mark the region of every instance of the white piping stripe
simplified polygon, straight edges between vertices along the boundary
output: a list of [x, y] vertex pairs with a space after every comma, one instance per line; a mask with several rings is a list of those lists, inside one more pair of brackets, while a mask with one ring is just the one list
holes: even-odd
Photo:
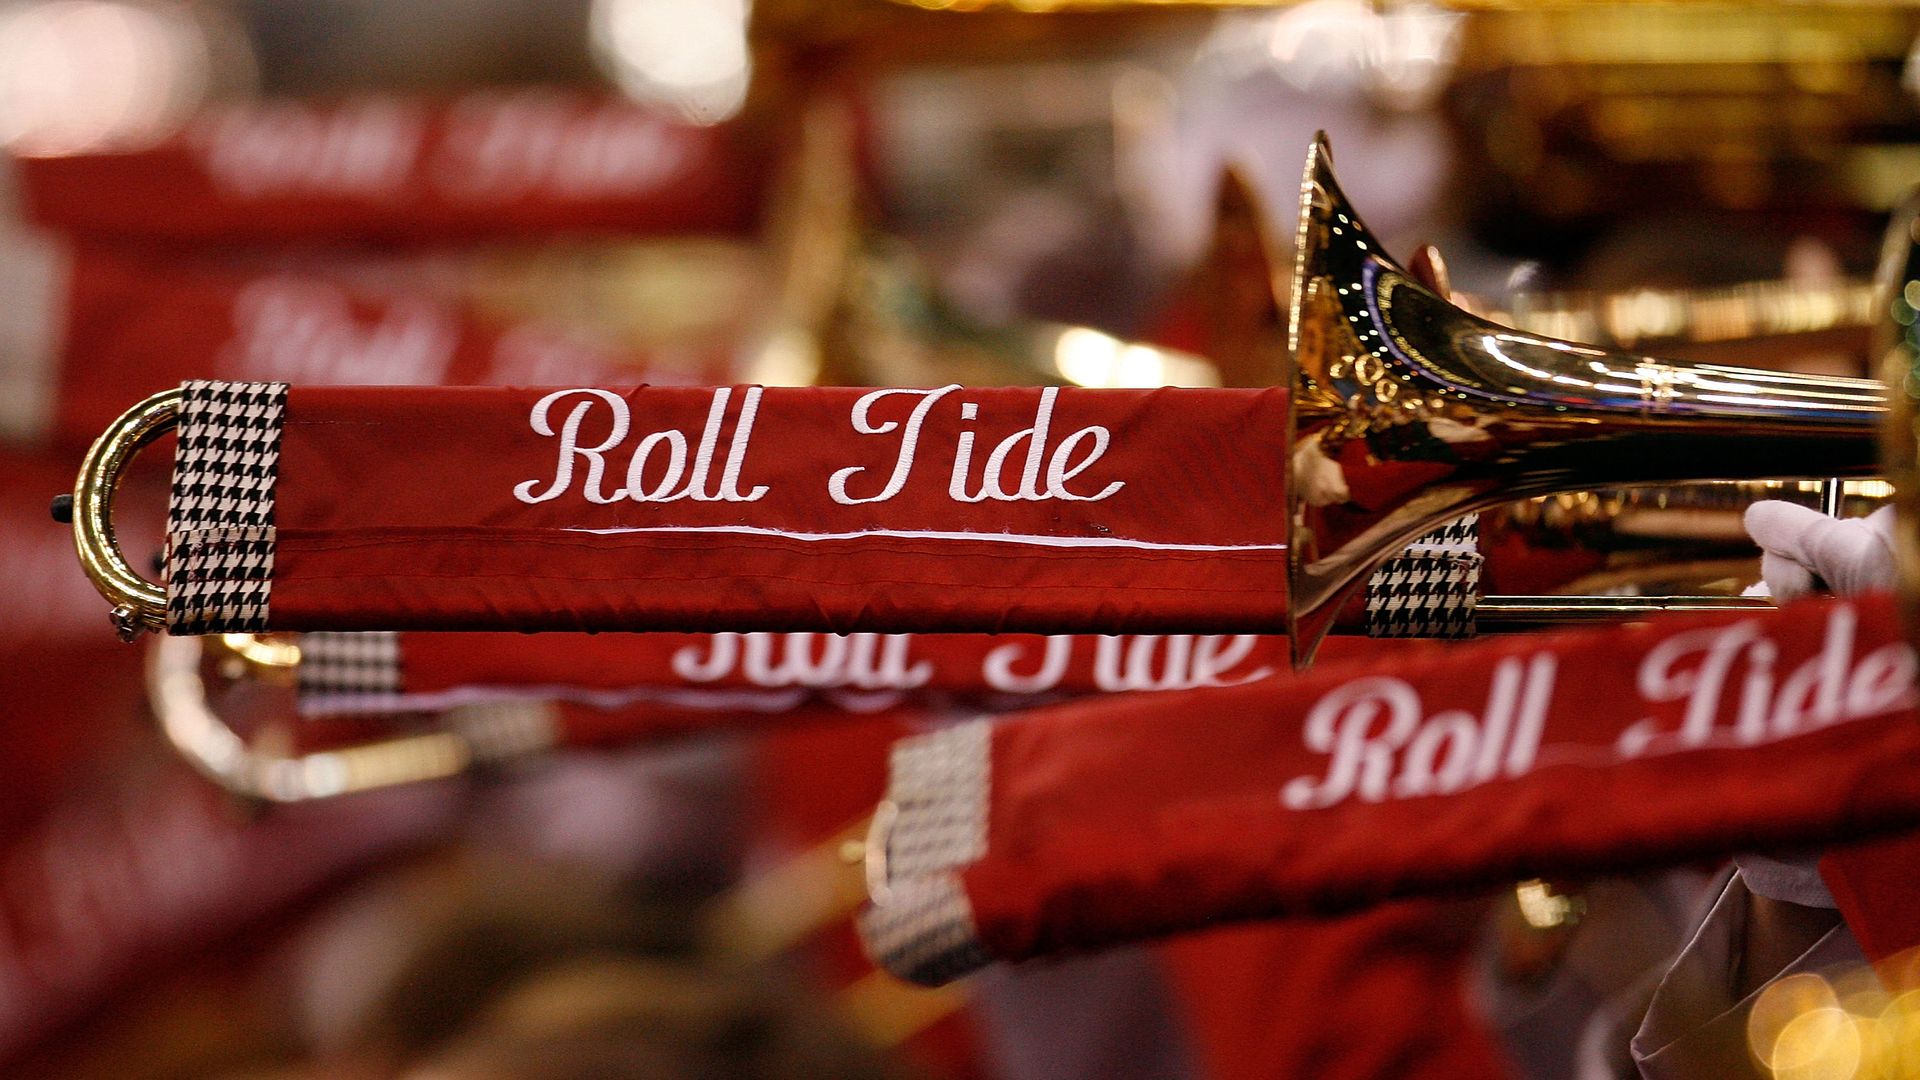
[[657, 704], [697, 710], [772, 713], [790, 711], [806, 701], [809, 688], [729, 689], [647, 687], [597, 689], [558, 684], [520, 684], [495, 686], [477, 685], [422, 692], [317, 690], [300, 696], [298, 713], [309, 718], [384, 711], [443, 711], [462, 706], [524, 700], [566, 701], [608, 711], [640, 704]]
[[889, 530], [881, 529], [839, 533], [807, 533], [752, 526], [668, 526], [658, 527], [569, 528], [564, 531], [597, 535], [665, 533], [763, 535], [810, 542], [857, 540], [873, 537], [1005, 543], [1047, 547], [1094, 548], [1112, 547], [1154, 550], [1207, 552], [1250, 551], [1286, 551], [1286, 544], [1215, 545], [1162, 543], [1111, 537], [1071, 537], [1019, 534]]

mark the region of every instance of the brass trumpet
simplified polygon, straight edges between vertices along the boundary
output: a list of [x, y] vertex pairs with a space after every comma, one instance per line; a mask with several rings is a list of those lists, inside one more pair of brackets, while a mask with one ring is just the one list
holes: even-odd
[[[1290, 309], [1291, 388], [1289, 505], [1289, 632], [1297, 665], [1308, 663], [1339, 609], [1370, 568], [1438, 525], [1500, 502], [1563, 491], [1705, 479], [1864, 477], [1877, 473], [1876, 432], [1889, 408], [1886, 387], [1871, 379], [1812, 376], [1622, 354], [1514, 330], [1474, 316], [1434, 293], [1386, 255], [1339, 189], [1323, 134], [1308, 153]], [[1487, 597], [1475, 611], [1480, 621], [1563, 621], [1668, 611], [1755, 606], [1744, 597], [1570, 598]]]
[[[1887, 390], [1874, 380], [1809, 376], [1622, 354], [1518, 331], [1471, 315], [1427, 288], [1383, 253], [1338, 189], [1323, 136], [1307, 157], [1288, 337], [1292, 371], [1289, 624], [1297, 664], [1308, 661], [1344, 601], [1373, 567], [1434, 526], [1495, 504], [1543, 494], [1708, 479], [1864, 477], [1876, 473], [1874, 431], [1887, 409]], [[111, 493], [131, 455], [171, 425], [179, 395], [169, 391], [135, 407], [95, 444], [77, 478], [72, 515], [80, 557], [128, 638], [164, 622], [166, 590], [133, 572], [112, 537]], [[1735, 597], [1580, 597], [1492, 596], [1479, 599], [1475, 615], [1489, 627], [1627, 617], [1665, 611], [1763, 606], [1766, 600]]]

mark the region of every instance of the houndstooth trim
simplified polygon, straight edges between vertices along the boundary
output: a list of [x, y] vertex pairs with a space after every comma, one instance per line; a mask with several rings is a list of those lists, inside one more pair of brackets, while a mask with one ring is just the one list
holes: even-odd
[[399, 634], [391, 632], [338, 633], [322, 632], [301, 635], [298, 690], [301, 712], [311, 714], [350, 711], [375, 712], [398, 708], [402, 686]]
[[185, 384], [176, 428], [178, 440], [168, 518], [168, 632], [175, 634], [266, 631], [275, 538], [273, 499], [287, 392], [286, 384], [193, 381]]
[[986, 966], [993, 959], [978, 939], [970, 903], [958, 879], [949, 873], [918, 879], [893, 890], [886, 904], [869, 904], [857, 917], [858, 930], [869, 958], [878, 966], [909, 982], [932, 986], [942, 984]]
[[1367, 592], [1367, 629], [1370, 637], [1469, 638], [1476, 634], [1474, 615], [1483, 558], [1477, 550], [1477, 515], [1467, 515], [1419, 538], [1400, 555], [1384, 561], [1369, 580]]
[[898, 810], [886, 841], [885, 857], [889, 881], [909, 879], [943, 871], [978, 860], [986, 852], [991, 723], [980, 719], [898, 742], [891, 755], [888, 798]]

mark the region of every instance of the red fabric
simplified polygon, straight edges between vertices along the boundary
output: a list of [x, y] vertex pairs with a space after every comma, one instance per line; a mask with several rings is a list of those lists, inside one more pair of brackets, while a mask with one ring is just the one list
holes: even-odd
[[[1057, 669], [1041, 667], [1045, 639], [1028, 636], [928, 635], [913, 637], [907, 657], [928, 676], [922, 685], [879, 686], [835, 665], [789, 667], [792, 646], [784, 641], [718, 679], [688, 679], [674, 670], [676, 655], [714, 656], [712, 639], [705, 635], [574, 635], [402, 634], [402, 693], [304, 692], [298, 743], [305, 751], [350, 744], [393, 733], [390, 713], [434, 711], [505, 696], [550, 701], [560, 745], [582, 747], [624, 746], [699, 732], [734, 729], [773, 730], [809, 724], [844, 723], [864, 717], [905, 718], [946, 709], [1009, 711], [1090, 694], [1195, 685], [1234, 685], [1260, 678], [1289, 677], [1284, 639], [1248, 637], [1174, 646], [1169, 666], [1169, 637], [1055, 638], [1058, 653], [1071, 658]], [[1005, 647], [1023, 660], [1014, 670], [1031, 678], [1045, 671], [1051, 681], [1031, 689], [999, 690], [983, 676], [995, 649]], [[1360, 655], [1394, 645], [1361, 638], [1339, 638], [1323, 656]], [[756, 640], [785, 635], [715, 635], [721, 638], [746, 638], [739, 655], [753, 656]], [[825, 653], [818, 642], [802, 645], [817, 662]]]
[[563, 230], [595, 230], [628, 233], [741, 233], [753, 231], [768, 174], [768, 135], [749, 126], [695, 127], [622, 100], [546, 89], [480, 92], [441, 103], [373, 96], [330, 104], [285, 101], [212, 110], [161, 146], [135, 153], [22, 159], [15, 163], [28, 217], [35, 223], [65, 231], [198, 244], [319, 240], [334, 243], [369, 240], [414, 242]]
[[1482, 593], [1533, 595], [1553, 593], [1584, 576], [1605, 568], [1609, 559], [1606, 553], [1568, 542], [1562, 546], [1541, 543], [1527, 536], [1502, 513], [1482, 513], [1480, 518], [1478, 548], [1484, 559], [1481, 581]]
[[[562, 745], [623, 746], [699, 731], [736, 728], [764, 729], [947, 709], [1008, 711], [1089, 694], [1241, 683], [1268, 677], [1290, 677], [1285, 639], [1245, 636], [1036, 637], [1025, 635], [900, 635], [888, 646], [816, 635], [598, 635], [406, 634], [400, 636], [401, 694], [306, 692], [301, 745], [312, 748], [355, 742], [382, 731], [381, 724], [342, 720], [347, 713], [437, 710], [504, 695], [553, 701]], [[1322, 653], [1326, 657], [1362, 655], [1393, 644], [1343, 637]]]
[[[276, 494], [276, 543], [269, 622], [275, 629], [1179, 632], [1271, 631], [1285, 620], [1283, 395], [1273, 391], [960, 389], [921, 391], [654, 388], [623, 391], [294, 387], [288, 399]], [[997, 452], [1001, 500], [966, 502]], [[632, 489], [664, 496], [699, 487], [702, 497], [638, 502], [625, 496]], [[699, 449], [712, 412], [710, 469], [697, 485]], [[636, 447], [653, 440], [638, 478], [627, 476]], [[579, 449], [607, 445], [598, 477]], [[668, 483], [669, 453], [685, 453], [680, 483]], [[748, 401], [758, 407], [749, 429], [737, 422]], [[971, 469], [953, 477], [971, 436]], [[623, 439], [612, 439], [619, 418], [631, 421]]]
[[[905, 713], [854, 720], [829, 726], [771, 732], [752, 746], [759, 841], [774, 862], [814, 849], [868, 816], [884, 790], [888, 752], [893, 742], [913, 730]], [[970, 1011], [963, 1008], [914, 1035], [899, 1050], [916, 1068], [939, 1080], [971, 1080], [987, 1076]], [[832, 993], [874, 974], [847, 916], [822, 925], [797, 951], [804, 970]]]
[[1836, 840], [1920, 822], [1920, 732], [1914, 716], [1914, 660], [1889, 597], [1871, 596], [1720, 619], [1670, 619], [1630, 629], [1406, 649], [1390, 672], [1362, 663], [1331, 665], [1304, 678], [1184, 693], [1177, 723], [1153, 697], [1064, 705], [999, 725], [993, 733], [987, 855], [961, 871], [981, 939], [994, 956], [1018, 958], [1242, 919], [1347, 907], [1395, 896], [1535, 876], [1667, 862], [1717, 852]]
[[[403, 695], [429, 697], [483, 688], [615, 703], [621, 692], [654, 689], [734, 691], [822, 692], [856, 710], [865, 702], [941, 699], [990, 700], [999, 696], [1100, 693], [1237, 685], [1279, 673], [1289, 665], [1286, 639], [1251, 635], [1142, 635], [1041, 637], [1032, 635], [901, 635], [741, 634], [553, 635], [408, 633], [399, 636], [400, 682]], [[1343, 639], [1321, 654], [1328, 659], [1363, 654], [1382, 645]]]
[[[78, 568], [69, 531], [48, 518], [51, 497], [71, 488], [77, 454], [0, 454], [0, 578], [9, 588], [8, 610], [0, 622], [0, 921], [0, 1074], [14, 1076], [13, 1057], [117, 989], [354, 869], [427, 835], [456, 809], [452, 790], [403, 792], [320, 807], [291, 808], [251, 827], [212, 789], [159, 746], [144, 708], [143, 649], [120, 643], [110, 631], [105, 605]], [[142, 565], [159, 535], [158, 477], [136, 475], [127, 485], [118, 524], [130, 557]]]
[[1484, 905], [1409, 899], [1337, 919], [1291, 919], [1182, 936], [1163, 943], [1158, 950], [1182, 1002], [1206, 1080], [1380, 1080], [1489, 1080], [1511, 1073], [1504, 1058], [1465, 998], [1463, 971]]
[[1846, 921], [1866, 956], [1877, 964], [1920, 945], [1920, 892], [1914, 885], [1920, 878], [1920, 831], [1830, 849], [1820, 860], [1819, 868]]
[[151, 255], [82, 244], [71, 253], [52, 387], [50, 438], [65, 444], [85, 444], [136, 401], [192, 377], [335, 384], [519, 383], [533, 381], [643, 377], [632, 359], [537, 326], [493, 324], [458, 305], [418, 296], [368, 292], [305, 273], [217, 271]]
[[[71, 531], [50, 520], [48, 508], [55, 495], [71, 490], [79, 454], [22, 454], [0, 450], [0, 579], [7, 587], [7, 609], [0, 619], [0, 807], [0, 843], [33, 824], [95, 761], [116, 756], [145, 731], [142, 650], [120, 643], [111, 631], [106, 605], [84, 575], [75, 556]], [[158, 547], [160, 511], [153, 496], [165, 488], [161, 477], [141, 476], [129, 482], [117, 525], [130, 557], [143, 563]]]
[[393, 791], [350, 801], [285, 808], [249, 826], [201, 780], [183, 768], [138, 762], [98, 783], [72, 786], [40, 826], [0, 846], [6, 877], [0, 891], [0, 1064], [118, 987], [314, 892], [332, 880], [435, 836], [459, 807], [455, 791], [443, 787]]
[[[1495, 1078], [1507, 1072], [1481, 1024], [1464, 1002], [1459, 970], [1477, 924], [1477, 906], [1409, 901], [1339, 920], [1293, 920], [1179, 938], [1159, 948], [1160, 965], [1205, 1080], [1277, 1080], [1299, 1077], [1333, 1080]], [[899, 720], [877, 718], [821, 728], [780, 732], [756, 743], [764, 835], [786, 853], [820, 844], [866, 814], [882, 795], [888, 744], [912, 730]], [[943, 1076], [979, 1071], [964, 1012], [913, 1040], [907, 1048], [916, 1061]], [[845, 923], [835, 923], [806, 954], [842, 984], [871, 971]], [[1160, 697], [1171, 709], [1179, 697]]]

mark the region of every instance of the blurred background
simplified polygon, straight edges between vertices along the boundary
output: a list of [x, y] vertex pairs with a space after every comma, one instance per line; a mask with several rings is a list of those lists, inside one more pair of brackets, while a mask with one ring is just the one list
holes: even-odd
[[[62, 1077], [984, 1077], [1566, 1076], [1610, 1057], [1607, 1008], [1671, 952], [1702, 879], [1692, 872], [1591, 884], [1581, 925], [1531, 919], [1515, 895], [1393, 905], [1343, 919], [1245, 928], [987, 976], [950, 992], [913, 991], [872, 972], [854, 943], [837, 843], [880, 796], [890, 740], [943, 717], [903, 713], [558, 756], [477, 776], [303, 808], [236, 804], [177, 761], [153, 732], [140, 647], [120, 645], [48, 511], [93, 435], [142, 395], [197, 376], [345, 383], [513, 382], [1014, 383], [1264, 385], [1282, 377], [1285, 283], [1302, 160], [1315, 131], [1328, 132], [1347, 192], [1394, 253], [1437, 244], [1463, 304], [1562, 338], [1759, 365], [1864, 375], [1874, 319], [1913, 320], [1917, 295], [1877, 308], [1867, 283], [1887, 216], [1920, 177], [1920, 10], [1869, 3], [1143, 3], [1097, 0], [7, 0], [0, 2], [0, 143], [8, 153], [0, 231], [0, 1057], [0, 1075]], [[122, 522], [131, 550], [156, 546], [164, 482], [131, 480]], [[238, 692], [225, 704], [267, 739], [286, 738], [285, 695]]]

